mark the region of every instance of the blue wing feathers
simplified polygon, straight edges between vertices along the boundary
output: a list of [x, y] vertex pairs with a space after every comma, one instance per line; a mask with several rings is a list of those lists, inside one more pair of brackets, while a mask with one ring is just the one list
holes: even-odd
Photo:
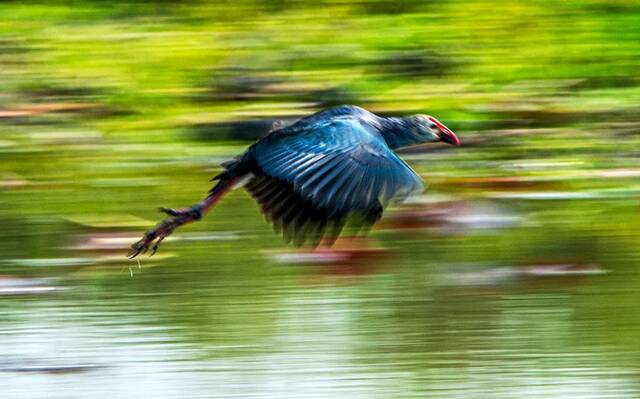
[[290, 164], [288, 169], [283, 170], [283, 176], [285, 180], [291, 180], [295, 178], [300, 169], [300, 166], [304, 164], [309, 162], [309, 160], [313, 158], [317, 158], [317, 154], [304, 154], [296, 159]]
[[[368, 171], [368, 167], [365, 166], [364, 168], [360, 168], [357, 175], [355, 176], [352, 189], [353, 195], [346, 198], [347, 205], [346, 206], [352, 209], [363, 209], [367, 207], [366, 200], [367, 186], [369, 183], [369, 181], [364, 179], [364, 176], [367, 176]], [[348, 195], [345, 191], [345, 197]]]
[[[405, 195], [421, 186], [421, 180], [407, 165], [388, 148], [383, 138], [360, 119], [367, 117], [368, 112], [358, 107], [347, 106], [334, 108], [301, 120], [293, 125], [273, 132], [250, 148], [250, 153], [260, 169], [268, 176], [289, 183], [296, 193], [318, 207], [335, 213], [344, 214], [375, 208], [379, 202], [383, 204], [397, 196]], [[298, 229], [304, 229], [306, 219], [298, 214], [285, 216], [291, 218]], [[297, 213], [296, 207], [292, 206], [287, 213]]]
[[360, 182], [362, 175], [362, 169], [356, 169], [344, 174], [340, 181], [336, 182], [336, 186], [331, 195], [334, 201], [335, 207], [340, 210], [343, 211], [350, 208], [350, 204], [349, 199], [354, 199], [358, 197], [358, 193], [354, 192], [355, 188]]
[[[307, 182], [307, 185], [313, 185], [313, 188], [311, 190], [311, 197], [316, 200], [321, 207], [325, 202], [326, 193], [325, 186], [328, 190], [333, 184], [338, 175], [348, 166], [346, 163], [335, 163], [330, 165], [331, 166], [325, 169], [329, 169], [328, 172], [322, 174], [320, 179], [315, 179], [315, 176]], [[316, 176], [321, 174], [317, 173]]]
[[345, 163], [345, 169], [334, 180], [326, 193], [326, 197], [333, 198], [335, 204], [339, 206], [339, 202], [337, 199], [338, 195], [344, 193], [344, 186], [353, 179], [353, 171], [352, 166]]
[[295, 180], [296, 176], [298, 176], [302, 173], [307, 170], [313, 165], [319, 163], [323, 159], [331, 155], [326, 153], [322, 153], [320, 154], [316, 154], [312, 157], [307, 159], [304, 162], [294, 165], [287, 177]]
[[316, 164], [311, 166], [304, 171], [297, 177], [295, 182], [301, 184], [301, 190], [303, 186], [309, 186], [313, 182], [324, 176], [335, 168], [338, 165], [343, 163], [340, 162], [341, 154], [339, 153], [332, 153], [321, 161]]

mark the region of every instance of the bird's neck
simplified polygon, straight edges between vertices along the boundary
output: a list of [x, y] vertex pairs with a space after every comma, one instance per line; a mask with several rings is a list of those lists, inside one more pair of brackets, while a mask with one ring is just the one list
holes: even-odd
[[392, 149], [418, 144], [423, 142], [423, 140], [417, 132], [415, 121], [411, 118], [401, 118], [389, 117], [387, 118], [381, 118], [381, 123], [380, 132], [389, 147]]

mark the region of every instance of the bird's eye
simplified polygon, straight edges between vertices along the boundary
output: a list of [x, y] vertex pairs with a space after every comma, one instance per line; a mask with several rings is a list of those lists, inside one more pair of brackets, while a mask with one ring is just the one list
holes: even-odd
[[435, 123], [431, 123], [430, 122], [429, 127], [431, 130], [435, 130], [437, 129], [437, 125]]

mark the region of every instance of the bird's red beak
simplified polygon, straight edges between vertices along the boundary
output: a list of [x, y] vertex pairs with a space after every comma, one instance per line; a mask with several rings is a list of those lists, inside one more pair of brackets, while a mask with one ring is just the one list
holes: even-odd
[[439, 138], [440, 136], [440, 141], [450, 144], [455, 145], [460, 145], [461, 143], [457, 136], [448, 128], [443, 124], [434, 118], [431, 120], [436, 124], [440, 131]]
[[444, 130], [441, 126], [440, 140], [443, 142], [454, 145], [460, 145], [461, 143], [458, 137], [452, 131], [445, 127], [444, 126]]
[[456, 145], [460, 145], [460, 140], [456, 134], [449, 129], [449, 128], [442, 124], [443, 123], [438, 122], [437, 124], [439, 129], [440, 129], [440, 141], [444, 142], [445, 143]]

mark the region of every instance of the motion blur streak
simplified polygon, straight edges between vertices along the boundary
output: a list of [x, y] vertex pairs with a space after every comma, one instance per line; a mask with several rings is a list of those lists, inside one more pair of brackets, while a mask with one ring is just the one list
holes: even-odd
[[[1, 2], [0, 13], [0, 398], [286, 398], [640, 398], [639, 236], [640, 154], [640, 9], [635, 1], [471, 1], [185, 1], [105, 2]], [[125, 260], [128, 245], [157, 220], [156, 207], [180, 207], [199, 201], [222, 162], [271, 129], [323, 108], [345, 103], [359, 105], [385, 116], [434, 115], [459, 135], [464, 146], [413, 147], [400, 154], [430, 185], [424, 195], [391, 208], [368, 238], [338, 240], [334, 248], [313, 252], [284, 245], [263, 220], [254, 202], [241, 190], [233, 191], [206, 220], [186, 227], [165, 242], [161, 253], [137, 262]]]

